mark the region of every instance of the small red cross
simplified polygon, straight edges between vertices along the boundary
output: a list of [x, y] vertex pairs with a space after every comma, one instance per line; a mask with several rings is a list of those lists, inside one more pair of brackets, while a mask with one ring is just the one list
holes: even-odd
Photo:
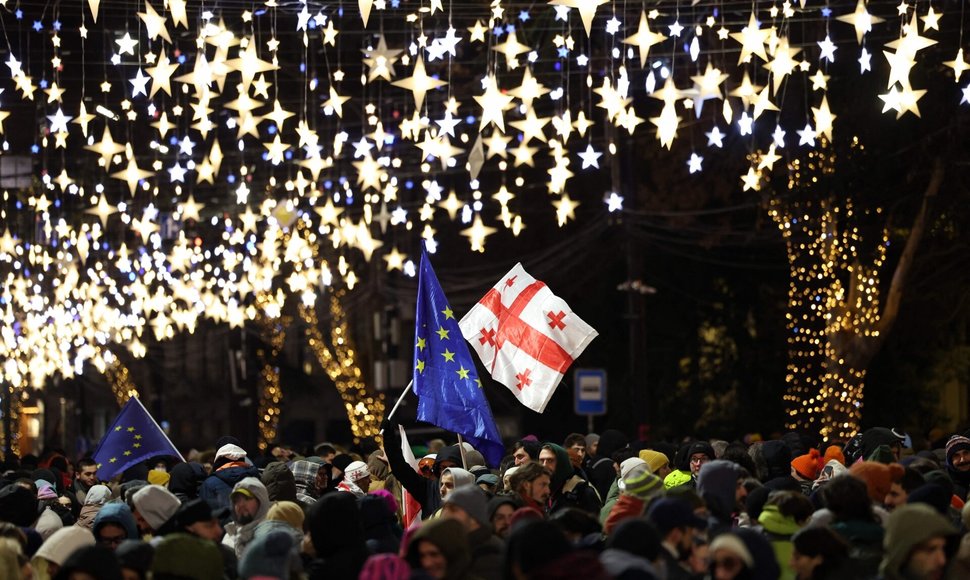
[[483, 345], [487, 342], [491, 346], [495, 346], [495, 342], [494, 337], [496, 333], [495, 330], [482, 328], [480, 331], [481, 335], [479, 339], [481, 344]]
[[566, 315], [562, 310], [556, 314], [548, 311], [547, 315], [550, 319], [549, 326], [554, 329], [558, 328], [559, 330], [563, 330], [566, 326], [562, 321]]
[[517, 275], [511, 277], [505, 282], [507, 287], [512, 287], [514, 284], [517, 277]]
[[521, 373], [516, 374], [516, 378], [518, 379], [517, 388], [521, 391], [527, 386], [531, 385], [532, 381], [529, 377], [531, 373], [531, 369], [527, 369]]

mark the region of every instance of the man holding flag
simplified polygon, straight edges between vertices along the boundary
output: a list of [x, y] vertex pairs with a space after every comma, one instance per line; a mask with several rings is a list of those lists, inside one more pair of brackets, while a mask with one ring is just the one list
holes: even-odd
[[[476, 371], [475, 366], [452, 311], [424, 250], [419, 268], [413, 374], [412, 384], [418, 399], [417, 419], [456, 433], [480, 451], [490, 465], [497, 466], [501, 460], [504, 448]], [[392, 471], [402, 484], [422, 505], [423, 517], [427, 518], [441, 507], [441, 500], [435, 479], [423, 479], [402, 457], [397, 426], [385, 418], [385, 449]], [[435, 476], [446, 468], [462, 466], [461, 457], [447, 448], [439, 452], [435, 465]]]

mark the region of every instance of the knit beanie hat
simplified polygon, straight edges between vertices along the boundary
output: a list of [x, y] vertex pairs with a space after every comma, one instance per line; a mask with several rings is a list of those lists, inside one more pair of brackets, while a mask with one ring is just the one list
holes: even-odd
[[237, 445], [229, 443], [222, 446], [217, 450], [214, 461], [217, 461], [223, 459], [234, 461], [243, 460], [247, 455], [246, 451]]
[[663, 491], [664, 485], [663, 481], [657, 476], [644, 469], [643, 471], [635, 471], [623, 479], [619, 481], [618, 487], [622, 493], [632, 496], [645, 501], [659, 494]]
[[646, 462], [638, 457], [632, 457], [623, 461], [620, 465], [620, 471], [619, 478], [622, 480], [631, 474], [635, 468], [640, 467], [649, 468]]
[[283, 521], [296, 529], [302, 531], [305, 517], [303, 510], [299, 505], [293, 502], [285, 501], [277, 501], [269, 509], [267, 513], [266, 519]]
[[650, 449], [647, 449], [639, 451], [639, 458], [646, 462], [650, 469], [651, 473], [655, 474], [661, 469], [669, 464], [669, 458], [663, 453]]
[[930, 506], [923, 504], [907, 504], [897, 508], [891, 512], [886, 523], [883, 544], [885, 554], [880, 569], [880, 577], [893, 577], [899, 570], [916, 546], [929, 539], [939, 536], [951, 536], [958, 532], [946, 517], [939, 514]]
[[411, 577], [411, 570], [410, 566], [406, 560], [395, 554], [374, 554], [368, 558], [358, 577], [359, 580], [409, 580]]
[[941, 485], [934, 483], [929, 483], [921, 486], [911, 492], [908, 496], [906, 502], [910, 504], [922, 503], [930, 506], [943, 516], [948, 516], [952, 495]]
[[953, 435], [948, 441], [945, 448], [946, 458], [946, 464], [951, 467], [953, 466], [952, 459], [955, 453], [960, 450], [970, 450], [970, 438], [959, 435]]
[[101, 580], [123, 580], [121, 567], [112, 549], [98, 545], [80, 547], [68, 557], [58, 571], [55, 580], [74, 578], [76, 572]]
[[836, 445], [831, 445], [825, 449], [823, 458], [824, 464], [828, 464], [828, 462], [834, 459], [840, 461], [838, 462], [845, 466], [845, 457], [840, 446]]
[[169, 482], [172, 476], [166, 471], [154, 469], [148, 472], [148, 483], [161, 486], [166, 486]]
[[886, 464], [894, 463], [896, 459], [895, 455], [889, 445], [879, 445], [870, 452], [869, 456], [864, 459]]
[[151, 544], [143, 541], [130, 539], [124, 541], [116, 548], [115, 553], [122, 568], [126, 568], [134, 570], [140, 573], [141, 577], [145, 577], [150, 569], [154, 555], [154, 549]]
[[337, 455], [332, 459], [331, 464], [336, 468], [344, 472], [346, 471], [350, 464], [354, 462], [353, 458], [348, 454], [342, 453]]
[[176, 521], [176, 527], [182, 530], [195, 523], [212, 520], [213, 516], [211, 508], [205, 500], [201, 499], [195, 499], [185, 503], [180, 506], [175, 515]]
[[723, 549], [734, 555], [744, 563], [750, 570], [754, 565], [754, 558], [744, 542], [739, 536], [729, 532], [718, 535], [710, 545], [709, 551], [712, 556], [719, 550]]
[[257, 577], [278, 578], [288, 578], [290, 552], [294, 545], [293, 536], [286, 532], [277, 530], [260, 537], [256, 537], [247, 547], [239, 564], [239, 577], [244, 580]]
[[810, 449], [808, 454], [802, 455], [797, 457], [791, 461], [791, 465], [799, 475], [805, 480], [814, 481], [818, 476], [823, 466], [821, 459], [821, 455], [817, 449]]
[[882, 503], [890, 490], [892, 483], [900, 481], [905, 473], [903, 466], [894, 463], [888, 465], [871, 461], [859, 461], [849, 469], [849, 474], [865, 482], [871, 500], [877, 503]]
[[132, 501], [135, 508], [153, 530], [157, 530], [174, 516], [182, 504], [177, 497], [162, 486], [156, 485], [147, 485], [134, 494]]
[[53, 533], [42, 545], [34, 556], [41, 557], [59, 566], [63, 565], [70, 555], [77, 550], [83, 547], [95, 545], [96, 541], [92, 532], [88, 529], [76, 526], [68, 526], [60, 529]]
[[183, 533], [174, 533], [166, 536], [156, 547], [151, 569], [153, 575], [166, 575], [178, 577], [188, 580], [209, 580], [215, 578], [223, 578], [223, 558], [219, 548], [214, 542]]
[[9, 522], [19, 527], [29, 527], [37, 518], [37, 511], [38, 501], [35, 495], [29, 490], [19, 485], [11, 484], [0, 489], [0, 521]]
[[370, 475], [369, 469], [365, 463], [360, 461], [354, 461], [348, 464], [344, 472], [344, 479], [354, 483]]
[[488, 517], [488, 498], [482, 489], [474, 485], [457, 488], [450, 492], [444, 502], [444, 505], [454, 504], [464, 510], [468, 515], [477, 521], [482, 527], [490, 527], [490, 521]]

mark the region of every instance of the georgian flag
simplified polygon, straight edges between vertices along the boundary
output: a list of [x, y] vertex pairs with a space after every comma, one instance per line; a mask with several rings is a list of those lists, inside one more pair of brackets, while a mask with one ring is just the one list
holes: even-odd
[[493, 378], [508, 387], [521, 403], [537, 412], [543, 411], [567, 369], [597, 335], [596, 331], [577, 316], [563, 300], [558, 297], [542, 282], [536, 280], [524, 270], [521, 264], [516, 264], [458, 323], [464, 337], [478, 354]]

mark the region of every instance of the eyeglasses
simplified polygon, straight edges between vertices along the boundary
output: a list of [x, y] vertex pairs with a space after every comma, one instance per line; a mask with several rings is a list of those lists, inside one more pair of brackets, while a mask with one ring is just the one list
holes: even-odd
[[690, 463], [695, 464], [701, 464], [706, 462], [710, 459], [706, 456], [697, 456], [695, 457], [691, 457], [690, 459]]
[[723, 569], [730, 573], [735, 573], [741, 570], [742, 564], [740, 559], [732, 557], [728, 557], [724, 558], [715, 558], [712, 562], [713, 569]]
[[99, 544], [107, 546], [116, 546], [121, 544], [128, 537], [123, 535], [121, 536], [106, 536], [99, 537], [98, 542]]

